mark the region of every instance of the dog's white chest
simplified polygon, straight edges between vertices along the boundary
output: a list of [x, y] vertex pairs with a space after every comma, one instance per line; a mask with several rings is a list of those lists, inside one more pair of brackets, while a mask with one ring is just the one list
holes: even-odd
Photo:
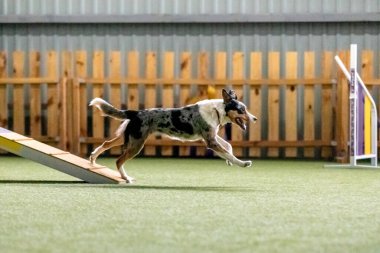
[[204, 100], [197, 103], [199, 107], [199, 111], [202, 117], [211, 127], [215, 128], [215, 129], [219, 127], [219, 125], [224, 125], [229, 122], [227, 118], [226, 120], [223, 101], [222, 99], [213, 99], [211, 100]]

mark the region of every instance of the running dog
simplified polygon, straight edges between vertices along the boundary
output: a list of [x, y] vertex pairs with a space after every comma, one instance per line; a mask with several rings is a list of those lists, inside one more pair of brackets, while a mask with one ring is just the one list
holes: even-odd
[[203, 100], [191, 105], [180, 108], [172, 108], [168, 109], [156, 108], [136, 111], [132, 110], [119, 110], [100, 98], [96, 98], [91, 101], [89, 105], [97, 107], [102, 112], [103, 116], [108, 116], [123, 121], [116, 132], [116, 137], [110, 140], [106, 141], [92, 152], [89, 158], [90, 162], [94, 164], [98, 156], [103, 152], [113, 147], [123, 145], [123, 152], [116, 162], [117, 168], [123, 178], [130, 184], [135, 178], [128, 176], [124, 169], [124, 163], [133, 158], [141, 151], [148, 136], [154, 132], [158, 132], [166, 135], [173, 139], [184, 141], [190, 141], [203, 140], [207, 147], [212, 150], [220, 157], [226, 160], [227, 165], [237, 165], [241, 167], [250, 167], [253, 162], [240, 160], [233, 155], [232, 146], [217, 134], [221, 126], [232, 122], [239, 126], [242, 130], [246, 130], [246, 123], [250, 121], [254, 122], [258, 119], [248, 112], [245, 104], [237, 100], [237, 96], [233, 90], [227, 91], [223, 89], [222, 94], [223, 99], [219, 99]]

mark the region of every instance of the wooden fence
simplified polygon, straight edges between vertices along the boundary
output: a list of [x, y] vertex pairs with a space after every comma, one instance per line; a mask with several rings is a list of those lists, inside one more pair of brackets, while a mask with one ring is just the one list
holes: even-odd
[[[296, 52], [287, 52], [282, 55], [278, 52], [270, 52], [266, 54], [255, 52], [246, 55], [241, 52], [228, 53], [222, 52], [209, 53], [203, 52], [197, 53], [183, 52], [177, 55], [173, 52], [164, 52], [161, 56], [154, 52], [148, 52], [144, 54], [134, 51], [124, 53], [117, 51], [109, 52], [97, 51], [90, 53], [84, 51], [68, 52], [33, 52], [27, 53], [19, 51], [8, 54], [0, 51], [0, 126], [7, 128], [83, 156], [88, 155], [92, 148], [113, 135], [120, 122], [101, 117], [98, 112], [87, 106], [92, 97], [103, 97], [115, 106], [124, 109], [138, 109], [156, 107], [178, 107], [203, 99], [220, 97], [222, 88], [232, 88], [247, 105], [250, 112], [257, 116], [259, 120], [257, 124], [251, 124], [245, 133], [234, 126], [223, 128], [220, 134], [231, 141], [236, 156], [267, 157], [285, 157], [330, 158], [335, 157], [343, 161], [348, 156], [348, 85], [342, 74], [338, 73], [333, 60], [334, 52], [323, 52], [320, 56], [311, 51], [300, 54]], [[160, 135], [154, 135], [149, 138], [143, 152], [147, 156], [200, 156], [211, 155], [200, 142], [188, 143], [177, 142]], [[371, 51], [362, 51], [362, 75], [377, 99], [379, 79], [375, 79], [373, 65], [375, 54]], [[119, 147], [110, 151], [113, 156], [122, 152]], [[348, 52], [340, 52], [341, 58], [347, 62]]]

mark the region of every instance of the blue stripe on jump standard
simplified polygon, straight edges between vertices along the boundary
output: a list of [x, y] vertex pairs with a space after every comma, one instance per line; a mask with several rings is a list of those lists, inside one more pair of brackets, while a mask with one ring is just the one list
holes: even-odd
[[357, 142], [357, 154], [359, 155], [363, 155], [364, 153], [364, 106], [365, 100], [364, 91], [360, 84], [359, 86], [358, 84], [358, 95], [357, 100], [358, 98], [357, 105], [357, 137], [358, 135]]

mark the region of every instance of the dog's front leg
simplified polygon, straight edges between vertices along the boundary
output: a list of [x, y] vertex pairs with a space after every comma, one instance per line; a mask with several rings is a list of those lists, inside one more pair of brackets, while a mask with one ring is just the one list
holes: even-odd
[[252, 163], [251, 161], [244, 161], [240, 160], [233, 155], [232, 152], [232, 147], [229, 153], [218, 140], [223, 139], [219, 137], [220, 138], [215, 138], [207, 141], [207, 146], [208, 148], [213, 150], [218, 156], [224, 159], [232, 164], [237, 165], [241, 167], [249, 167], [253, 164]]
[[[232, 147], [231, 144], [226, 141], [221, 137], [217, 135], [216, 134], [216, 139], [218, 143], [220, 143], [223, 147], [229, 154], [233, 155], [232, 151]], [[227, 165], [232, 166], [234, 165], [230, 162], [230, 161], [226, 159], [226, 161]]]

